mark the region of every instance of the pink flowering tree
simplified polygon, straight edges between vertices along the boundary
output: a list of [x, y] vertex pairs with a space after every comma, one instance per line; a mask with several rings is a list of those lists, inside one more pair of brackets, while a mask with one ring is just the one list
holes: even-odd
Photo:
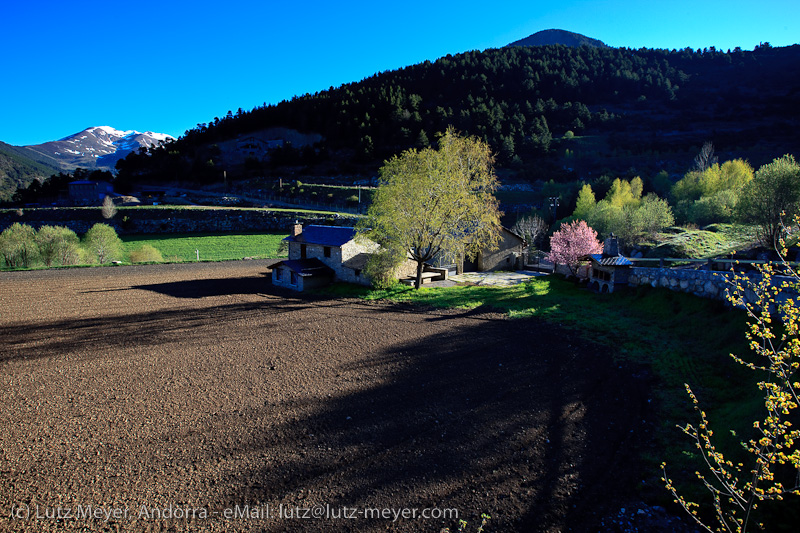
[[562, 225], [552, 236], [550, 242], [551, 251], [548, 255], [547, 259], [555, 264], [564, 264], [568, 266], [572, 274], [577, 276], [580, 263], [580, 258], [589, 254], [597, 254], [602, 253], [603, 248], [597, 237], [597, 232], [581, 220]]

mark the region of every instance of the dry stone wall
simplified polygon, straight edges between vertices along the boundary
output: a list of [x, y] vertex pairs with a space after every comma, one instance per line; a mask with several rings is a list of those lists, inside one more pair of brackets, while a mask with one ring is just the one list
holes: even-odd
[[700, 297], [724, 300], [725, 290], [731, 281], [731, 274], [727, 273], [704, 270], [688, 269], [632, 267], [628, 282], [630, 286], [643, 286], [647, 285], [669, 289], [675, 291], [690, 293]]
[[304, 224], [353, 225], [357, 219], [333, 215], [314, 215], [262, 209], [241, 209], [223, 208], [215, 209], [171, 208], [120, 208], [112, 219], [103, 219], [99, 208], [45, 208], [41, 209], [4, 210], [0, 211], [0, 231], [16, 222], [29, 225], [37, 229], [45, 225], [66, 226], [81, 236], [96, 223], [105, 223], [114, 227], [119, 234], [199, 233], [267, 231], [285, 231], [296, 220]]
[[[697, 269], [632, 267], [628, 282], [630, 286], [647, 286], [665, 288], [673, 291], [690, 293], [700, 297], [719, 300], [727, 303], [726, 292], [731, 285], [734, 276], [733, 272], [721, 272]], [[789, 297], [796, 297], [798, 292], [794, 285], [794, 279], [786, 276], [774, 276], [771, 281], [773, 285], [781, 287], [781, 292], [777, 299], [778, 303]], [[745, 289], [744, 296], [746, 302], [753, 304], [756, 300], [756, 294], [750, 289]], [[759, 274], [753, 273], [748, 275], [752, 285], [758, 281]]]

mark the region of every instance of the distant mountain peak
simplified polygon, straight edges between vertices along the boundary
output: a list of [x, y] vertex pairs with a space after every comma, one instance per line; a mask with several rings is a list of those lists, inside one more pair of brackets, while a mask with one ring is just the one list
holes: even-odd
[[595, 39], [576, 33], [558, 29], [549, 29], [540, 31], [525, 38], [514, 42], [507, 46], [539, 46], [559, 44], [574, 47], [585, 45], [593, 47], [608, 48], [608, 45], [599, 40]]
[[59, 140], [25, 147], [37, 153], [57, 160], [64, 168], [71, 169], [76, 167], [91, 168], [113, 168], [117, 160], [142, 147], [148, 148], [172, 139], [169, 135], [151, 132], [140, 132], [133, 130], [124, 131], [108, 126], [93, 126]]

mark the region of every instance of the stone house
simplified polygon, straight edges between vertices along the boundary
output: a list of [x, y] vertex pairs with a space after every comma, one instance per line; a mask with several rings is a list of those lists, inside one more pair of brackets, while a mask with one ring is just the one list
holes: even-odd
[[485, 248], [478, 253], [473, 261], [461, 256], [456, 258], [443, 256], [439, 256], [429, 263], [435, 266], [442, 267], [455, 264], [457, 273], [468, 272], [506, 271], [523, 269], [524, 263], [524, 251], [527, 243], [524, 238], [505, 227], [501, 226], [499, 230], [499, 238], [496, 249]]
[[109, 182], [103, 181], [78, 180], [68, 184], [69, 196], [74, 202], [83, 203], [94, 205], [104, 200], [105, 196], [114, 196], [113, 186]]
[[281, 286], [300, 291], [328, 284], [334, 281], [341, 281], [365, 285], [370, 285], [370, 279], [364, 274], [363, 270], [370, 255], [379, 249], [379, 245], [365, 238], [356, 237], [356, 228], [345, 227], [310, 225], [304, 228], [301, 224], [293, 224], [289, 236], [284, 239], [288, 244], [289, 258], [273, 266], [272, 278], [274, 285]]
[[526, 242], [524, 238], [505, 227], [501, 227], [498, 244], [498, 248], [494, 250], [485, 249], [478, 253], [475, 262], [476, 269], [481, 272], [517, 270], [523, 268], [523, 255]]

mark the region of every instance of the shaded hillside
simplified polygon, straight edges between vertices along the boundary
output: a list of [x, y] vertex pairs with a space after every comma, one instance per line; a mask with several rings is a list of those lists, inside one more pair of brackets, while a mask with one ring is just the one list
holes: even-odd
[[9, 201], [18, 187], [26, 187], [35, 179], [44, 180], [59, 170], [56, 162], [44, 157], [40, 157], [25, 148], [17, 147], [0, 142], [0, 201]]
[[[621, 152], [647, 155], [696, 150], [705, 140], [712, 140], [721, 155], [731, 150], [760, 164], [758, 149], [771, 159], [777, 154], [798, 151], [796, 136], [791, 134], [800, 123], [800, 46], [773, 48], [766, 45], [753, 51], [638, 50], [555, 45], [530, 47], [510, 47], [462, 53], [379, 74], [340, 87], [220, 117], [187, 132], [180, 140], [145, 154], [133, 153], [118, 164], [122, 179], [220, 181], [224, 169], [229, 177], [285, 172], [286, 168], [303, 168], [309, 174], [373, 173], [385, 158], [411, 147], [423, 147], [435, 142], [435, 135], [451, 124], [463, 132], [485, 138], [498, 154], [498, 165], [532, 179], [544, 177], [561, 163], [554, 158], [554, 140], [568, 131], [601, 138], [593, 156], [598, 166], [614, 167], [614, 160], [603, 158]], [[323, 137], [312, 149], [286, 146], [273, 151], [271, 160], [257, 156], [238, 168], [221, 166], [220, 143], [277, 126]]]

